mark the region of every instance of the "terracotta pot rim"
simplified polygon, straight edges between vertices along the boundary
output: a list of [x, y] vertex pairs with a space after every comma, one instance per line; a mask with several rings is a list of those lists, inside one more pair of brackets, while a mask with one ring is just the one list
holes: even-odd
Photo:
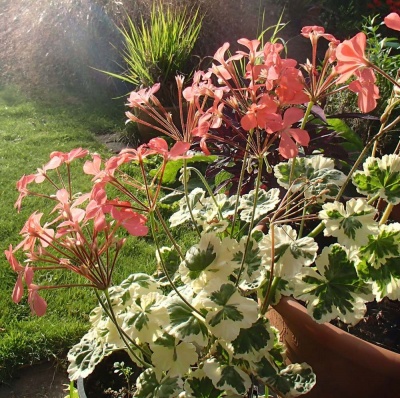
[[365, 363], [379, 364], [376, 370], [379, 373], [383, 373], [394, 377], [398, 377], [400, 373], [400, 354], [396, 353], [363, 340], [344, 331], [331, 324], [327, 323], [320, 324], [313, 320], [307, 312], [306, 308], [294, 299], [290, 297], [282, 297], [281, 301], [273, 307], [282, 317], [290, 330], [292, 325], [301, 323], [301, 329], [296, 325], [296, 333], [301, 333], [311, 335], [313, 339], [323, 346], [330, 350], [337, 345], [342, 347], [342, 355], [352, 361], [355, 357], [365, 356]]

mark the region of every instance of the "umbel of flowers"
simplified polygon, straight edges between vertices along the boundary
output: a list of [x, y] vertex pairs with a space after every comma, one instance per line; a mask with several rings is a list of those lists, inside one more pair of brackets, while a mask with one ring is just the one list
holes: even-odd
[[[399, 87], [395, 79], [370, 62], [365, 54], [366, 39], [363, 33], [341, 43], [318, 26], [304, 27], [301, 33], [312, 41], [312, 59], [299, 68], [294, 60], [281, 57], [282, 45], [270, 41], [261, 48], [258, 40], [238, 40], [247, 49], [227, 56], [228, 44], [224, 44], [216, 53], [211, 68], [195, 73], [192, 85], [183, 90], [183, 77], [176, 77], [181, 110], [181, 123], [178, 128], [155, 96], [158, 85], [131, 93], [128, 106], [142, 109], [154, 118], [154, 129], [175, 140], [170, 147], [164, 138], [155, 138], [135, 149], [127, 149], [107, 160], [80, 148], [67, 153], [53, 152], [48, 163], [34, 174], [23, 176], [16, 185], [20, 194], [15, 207], [19, 209], [26, 196], [37, 196], [54, 203], [49, 212], [33, 212], [21, 230], [22, 242], [6, 251], [8, 261], [18, 276], [12, 297], [18, 303], [26, 286], [32, 312], [44, 316], [47, 304], [39, 292], [62, 287], [35, 284], [34, 273], [71, 271], [82, 276], [82, 283], [73, 285], [94, 288], [100, 304], [91, 314], [91, 329], [69, 353], [69, 373], [72, 380], [89, 375], [101, 360], [115, 350], [124, 349], [142, 370], [131, 395], [136, 397], [243, 397], [256, 384], [262, 384], [288, 398], [308, 393], [317, 380], [308, 364], [285, 364], [285, 349], [265, 316], [270, 306], [278, 302], [283, 295], [291, 295], [305, 302], [311, 316], [319, 323], [337, 318], [354, 325], [364, 316], [367, 301], [388, 297], [395, 300], [400, 298], [400, 224], [388, 220], [392, 207], [400, 202], [400, 157], [397, 153], [376, 157], [376, 141], [399, 123], [390, 113], [399, 105]], [[380, 129], [346, 173], [335, 167], [335, 161], [325, 155], [324, 146], [310, 140], [308, 121], [323, 110], [318, 106], [329, 94], [347, 88], [358, 94], [358, 105], [364, 113], [373, 110], [379, 96], [374, 75], [377, 71], [393, 83], [393, 93], [382, 116]], [[158, 271], [153, 275], [134, 273], [117, 286], [113, 282], [113, 274], [128, 234], [138, 237], [151, 233], [157, 248], [153, 259]], [[163, 180], [169, 166], [182, 163], [182, 188], [173, 193], [181, 197], [168, 221], [159, 205], [163, 200]], [[222, 165], [233, 172], [220, 184], [226, 189], [213, 190], [204, 176], [190, 164], [198, 156], [197, 147], [210, 156], [211, 168]], [[87, 193], [75, 193], [73, 174], [80, 159], [86, 159], [82, 171], [92, 179], [92, 190]], [[186, 249], [175, 237], [173, 228], [182, 224], [194, 230], [193, 244]], [[329, 48], [321, 66], [317, 65], [317, 43], [320, 38], [329, 41]], [[400, 16], [391, 13], [385, 20], [387, 26], [400, 30]], [[189, 182], [195, 177], [201, 178], [197, 188], [189, 189]], [[169, 240], [169, 246], [160, 245], [160, 230]], [[126, 112], [129, 119], [144, 124], [152, 124]], [[320, 235], [329, 236], [333, 243], [326, 245]], [[377, 202], [384, 204], [385, 212], [377, 212]], [[233, 173], [237, 161], [240, 165], [238, 176]], [[343, 195], [357, 191], [344, 202]], [[25, 257], [25, 265], [20, 262], [20, 251]], [[41, 189], [47, 182], [53, 190]]]

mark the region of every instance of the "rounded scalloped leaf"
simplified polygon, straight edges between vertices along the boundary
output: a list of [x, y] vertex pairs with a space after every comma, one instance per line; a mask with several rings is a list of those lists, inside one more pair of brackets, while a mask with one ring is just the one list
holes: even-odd
[[384, 155], [381, 159], [379, 158], [370, 157], [363, 163], [363, 171], [359, 171], [355, 172], [352, 178], [354, 184], [358, 192], [365, 195], [369, 195], [373, 196], [378, 194], [381, 198], [394, 205], [399, 204], [400, 202], [400, 156], [392, 154], [390, 155]]
[[400, 266], [399, 268], [400, 257], [393, 257], [387, 259], [386, 263], [378, 269], [375, 268], [363, 261], [358, 266], [358, 271], [361, 277], [368, 281], [372, 282], [372, 289], [377, 301], [381, 301], [385, 297], [386, 297], [392, 300], [400, 300]]
[[91, 330], [83, 336], [80, 342], [72, 347], [68, 353], [68, 359], [69, 363], [68, 370], [70, 380], [76, 380], [80, 377], [84, 378], [91, 374], [98, 363], [100, 363], [103, 358], [112, 353], [115, 348], [113, 345], [106, 345], [100, 340], [97, 337], [96, 330]]
[[280, 369], [267, 357], [263, 357], [260, 361], [255, 364], [257, 375], [264, 383], [279, 391], [281, 396], [285, 398], [293, 398], [305, 394], [311, 390], [316, 383], [316, 376], [310, 366], [305, 363], [300, 364], [296, 363]]
[[334, 161], [321, 155], [308, 156], [310, 157], [296, 158], [294, 168], [292, 168], [293, 159], [291, 159], [287, 162], [280, 163], [274, 167], [274, 173], [279, 184], [283, 187], [289, 189], [289, 182], [292, 181], [292, 191], [295, 192], [303, 191], [306, 198], [314, 196], [318, 201], [322, 201], [326, 198], [334, 198], [343, 184], [347, 177], [340, 171], [334, 169]]
[[218, 281], [208, 284], [202, 294], [202, 305], [209, 311], [206, 316], [206, 323], [213, 334], [217, 337], [229, 342], [237, 338], [241, 329], [250, 327], [258, 319], [258, 306], [256, 301], [242, 296], [236, 287], [231, 283], [226, 283], [221, 285]]
[[319, 247], [312, 237], [304, 237], [297, 240], [297, 231], [288, 225], [279, 226], [275, 224], [259, 243], [260, 252], [263, 254], [262, 264], [270, 269], [272, 261], [272, 252], [274, 255], [274, 276], [280, 277], [285, 279], [289, 279], [295, 276], [300, 271], [301, 267], [311, 265], [314, 261]]
[[170, 320], [169, 324], [165, 326], [166, 331], [182, 341], [191, 342], [201, 347], [208, 345], [208, 330], [203, 320], [199, 319], [189, 306], [184, 303], [179, 299], [171, 300], [167, 307]]
[[234, 365], [230, 365], [219, 363], [215, 358], [204, 361], [203, 370], [207, 377], [211, 379], [214, 386], [219, 390], [225, 391], [229, 393], [233, 393], [238, 394], [242, 396], [248, 391], [251, 385], [251, 380], [249, 376], [238, 367]]
[[322, 219], [325, 226], [324, 233], [325, 236], [332, 236], [336, 237], [339, 243], [347, 247], [355, 246], [359, 247], [363, 245], [367, 244], [369, 235], [373, 235], [378, 233], [378, 222], [374, 219], [376, 215], [376, 211], [375, 207], [368, 205], [365, 199], [357, 198], [359, 199], [352, 198], [344, 204], [336, 201], [332, 203], [327, 203], [322, 206], [322, 209], [319, 213], [319, 218]]
[[241, 358], [247, 360], [251, 360], [254, 362], [259, 360], [265, 351], [269, 351], [274, 345], [274, 334], [270, 326], [269, 322], [265, 317], [261, 317], [249, 328], [245, 329], [241, 329], [239, 335], [232, 343], [234, 351], [234, 356], [237, 358]]
[[304, 267], [299, 275], [296, 276], [296, 281], [294, 289], [294, 296], [298, 299], [306, 301], [309, 314], [319, 323], [328, 322], [338, 316], [345, 323], [355, 324], [362, 319], [366, 310], [365, 303], [373, 299], [373, 297], [370, 286], [361, 279], [357, 274], [354, 262], [349, 258], [349, 254], [346, 249], [338, 244], [335, 244], [324, 248], [321, 254], [316, 261], [317, 268]]
[[138, 378], [136, 384], [137, 390], [134, 396], [138, 398], [166, 398], [164, 397], [172, 398], [177, 397], [183, 390], [183, 382], [181, 378], [175, 377], [165, 377], [161, 380], [158, 380], [155, 373], [153, 369], [146, 369]]
[[272, 188], [267, 191], [260, 189], [257, 195], [257, 205], [254, 210], [255, 190], [250, 191], [249, 193], [244, 195], [240, 197], [240, 201], [239, 210], [241, 210], [240, 219], [246, 222], [250, 222], [253, 217], [255, 220], [259, 220], [263, 216], [274, 210], [276, 206], [280, 201], [279, 195], [280, 191], [276, 188]]

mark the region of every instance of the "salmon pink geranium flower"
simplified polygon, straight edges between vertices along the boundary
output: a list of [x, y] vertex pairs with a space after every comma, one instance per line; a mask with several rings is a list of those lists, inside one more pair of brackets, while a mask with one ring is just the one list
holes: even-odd
[[186, 142], [179, 141], [174, 144], [170, 150], [169, 150], [167, 142], [162, 138], [158, 137], [150, 140], [148, 144], [148, 147], [155, 152], [163, 156], [165, 160], [175, 160], [189, 157], [186, 154], [190, 147], [190, 143]]
[[384, 18], [384, 22], [387, 27], [394, 30], [399, 31], [400, 31], [400, 16], [398, 13], [394, 12], [392, 13], [391, 13]]
[[349, 40], [346, 40], [339, 44], [336, 49], [336, 54], [337, 62], [336, 71], [340, 76], [336, 83], [345, 83], [355, 72], [361, 68], [368, 67], [371, 65], [365, 55], [366, 43], [366, 36], [362, 31]]
[[14, 206], [18, 211], [18, 213], [21, 209], [23, 197], [24, 199], [29, 193], [27, 186], [34, 181], [35, 181], [36, 175], [32, 174], [29, 175], [26, 175], [22, 176], [18, 182], [17, 181], [16, 187], [19, 193], [18, 199], [17, 200], [14, 205]]
[[315, 26], [306, 26], [302, 28], [301, 33], [303, 37], [310, 38], [310, 39], [313, 45], [314, 45], [317, 40], [321, 37], [322, 37], [329, 41], [336, 41], [336, 38], [331, 34], [325, 33], [325, 29], [323, 27], [317, 26], [313, 25]]
[[283, 117], [281, 128], [279, 132], [280, 135], [279, 152], [284, 158], [289, 159], [296, 157], [298, 153], [298, 149], [297, 144], [304, 146], [308, 146], [310, 139], [310, 137], [307, 131], [299, 128], [293, 128], [292, 125], [302, 119], [304, 115], [304, 113], [301, 109], [297, 108], [288, 108]]
[[362, 112], [367, 113], [371, 111], [376, 107], [377, 103], [376, 99], [380, 98], [379, 93], [379, 88], [375, 85], [376, 79], [374, 72], [371, 68], [365, 68], [357, 71], [355, 73], [357, 80], [350, 82], [348, 89], [358, 94], [358, 106]]
[[265, 94], [258, 103], [251, 104], [248, 110], [245, 115], [241, 119], [241, 126], [247, 131], [257, 128], [265, 128], [269, 115], [270, 115], [276, 112], [278, 107], [276, 102], [271, 98]]
[[34, 273], [32, 268], [26, 266], [25, 277], [25, 281], [27, 286], [28, 292], [28, 301], [31, 311], [39, 317], [44, 315], [47, 308], [47, 304], [45, 300], [39, 294], [40, 287], [33, 283], [33, 279]]

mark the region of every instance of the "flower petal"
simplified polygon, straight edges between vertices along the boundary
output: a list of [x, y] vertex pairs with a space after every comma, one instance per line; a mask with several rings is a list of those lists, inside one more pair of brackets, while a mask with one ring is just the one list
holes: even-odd
[[400, 16], [395, 11], [384, 18], [384, 22], [387, 27], [394, 30], [400, 31]]

